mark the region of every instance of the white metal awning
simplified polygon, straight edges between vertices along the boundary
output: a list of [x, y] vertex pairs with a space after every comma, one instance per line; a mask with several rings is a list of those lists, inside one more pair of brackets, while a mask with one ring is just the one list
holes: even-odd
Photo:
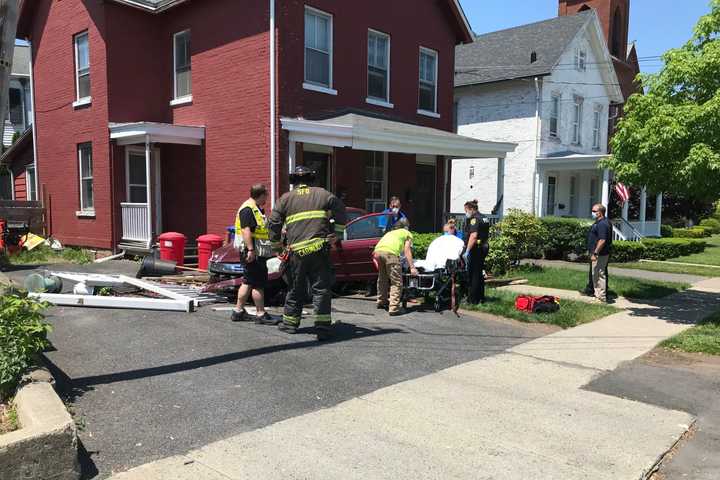
[[573, 152], [564, 152], [537, 158], [537, 166], [544, 169], [566, 170], [581, 169], [600, 169], [599, 162], [609, 156], [608, 154], [581, 154]]
[[143, 144], [148, 140], [152, 143], [164, 143], [194, 145], [201, 145], [205, 137], [205, 127], [201, 126], [190, 126], [149, 122], [138, 122], [136, 123], [111, 123], [109, 126], [111, 140], [115, 140], [118, 145]]
[[391, 152], [398, 153], [440, 155], [456, 158], [503, 158], [518, 146], [514, 143], [496, 142], [480, 140], [433, 128], [353, 114], [348, 114], [324, 120], [310, 120], [299, 118], [281, 118], [282, 128], [289, 132], [291, 142], [300, 142], [339, 147], [347, 147], [360, 150]]

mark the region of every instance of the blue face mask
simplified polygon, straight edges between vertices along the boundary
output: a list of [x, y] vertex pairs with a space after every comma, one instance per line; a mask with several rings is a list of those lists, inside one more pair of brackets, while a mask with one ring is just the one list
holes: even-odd
[[598, 213], [596, 212], [592, 212], [592, 217], [593, 219], [597, 219], [598, 217]]

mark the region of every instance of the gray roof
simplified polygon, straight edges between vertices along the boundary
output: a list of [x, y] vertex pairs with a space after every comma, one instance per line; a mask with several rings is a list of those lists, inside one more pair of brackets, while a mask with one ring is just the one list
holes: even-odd
[[[460, 86], [547, 75], [550, 74], [562, 54], [594, 13], [590, 10], [569, 16], [561, 16], [547, 20], [477, 36], [474, 42], [456, 47], [456, 65], [455, 86]], [[537, 60], [531, 64], [531, 54], [534, 50], [537, 55]]]
[[17, 75], [30, 76], [30, 47], [26, 45], [15, 45], [13, 54], [12, 75]]

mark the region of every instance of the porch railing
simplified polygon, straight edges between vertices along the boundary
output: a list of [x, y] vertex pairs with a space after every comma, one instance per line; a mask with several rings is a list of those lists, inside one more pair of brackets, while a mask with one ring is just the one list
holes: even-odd
[[622, 218], [613, 219], [613, 240], [633, 241], [638, 242], [642, 240], [644, 236], [633, 224]]
[[121, 203], [122, 217], [123, 240], [149, 242], [151, 233], [148, 221], [148, 205], [143, 203]]

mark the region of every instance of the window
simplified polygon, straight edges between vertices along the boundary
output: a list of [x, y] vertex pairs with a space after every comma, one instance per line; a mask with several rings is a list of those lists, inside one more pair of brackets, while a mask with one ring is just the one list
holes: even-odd
[[89, 53], [88, 32], [84, 32], [74, 36], [76, 75], [76, 102], [88, 101], [91, 97], [90, 86], [90, 68]]
[[577, 208], [576, 209], [577, 199], [577, 176], [571, 176], [570, 179], [569, 203], [569, 214], [575, 217]]
[[187, 30], [174, 35], [174, 99], [184, 99], [191, 96], [192, 92], [191, 63], [190, 32], [191, 31]]
[[390, 54], [390, 37], [382, 33], [370, 30], [368, 34], [368, 97], [371, 98], [389, 102], [389, 76]]
[[551, 102], [551, 106], [549, 128], [549, 133], [550, 137], [555, 138], [559, 138], [559, 130], [560, 108], [561, 97], [558, 93], [552, 96]]
[[[590, 178], [589, 199], [589, 203], [590, 207], [597, 203], [599, 199], [598, 192], [598, 185], [599, 183], [598, 178]], [[590, 209], [587, 210], [590, 211]]]
[[369, 156], [366, 160], [365, 179], [366, 189], [366, 210], [370, 212], [380, 212], [385, 209], [386, 201], [385, 191], [386, 165], [384, 152], [370, 152]]
[[587, 53], [584, 49], [578, 48], [575, 52], [575, 69], [579, 71], [585, 71], [586, 69]]
[[602, 111], [602, 106], [596, 106], [593, 113], [593, 149], [599, 150], [601, 141], [601, 133]]
[[547, 215], [555, 215], [555, 209], [556, 189], [557, 179], [553, 176], [549, 176], [548, 178], [547, 195], [546, 200], [547, 198]]
[[392, 225], [391, 215], [376, 215], [359, 219], [348, 226], [345, 233], [345, 240], [360, 240], [380, 238], [386, 233], [387, 225]]
[[147, 204], [147, 187], [146, 164], [146, 159], [144, 153], [138, 152], [129, 152], [127, 158], [127, 167], [126, 171], [128, 188], [127, 197], [129, 203]]
[[25, 124], [25, 108], [23, 94], [23, 89], [14, 87], [9, 89], [9, 119], [13, 126], [19, 126], [23, 131]]
[[421, 48], [419, 60], [419, 111], [426, 112], [437, 113], [437, 73], [438, 67], [437, 56], [437, 52], [425, 48]]
[[305, 12], [305, 82], [309, 84], [327, 88], [332, 88], [332, 16], [320, 11], [306, 7]]
[[582, 122], [583, 108], [583, 104], [584, 100], [583, 97], [575, 96], [573, 106], [573, 130], [572, 143], [577, 145], [581, 145]]
[[78, 145], [78, 152], [80, 179], [80, 210], [84, 212], [94, 211], [93, 171], [92, 152], [92, 147], [90, 143]]
[[26, 197], [28, 201], [37, 201], [36, 180], [35, 181], [36, 171], [34, 165], [28, 165], [25, 172], [26, 176]]

